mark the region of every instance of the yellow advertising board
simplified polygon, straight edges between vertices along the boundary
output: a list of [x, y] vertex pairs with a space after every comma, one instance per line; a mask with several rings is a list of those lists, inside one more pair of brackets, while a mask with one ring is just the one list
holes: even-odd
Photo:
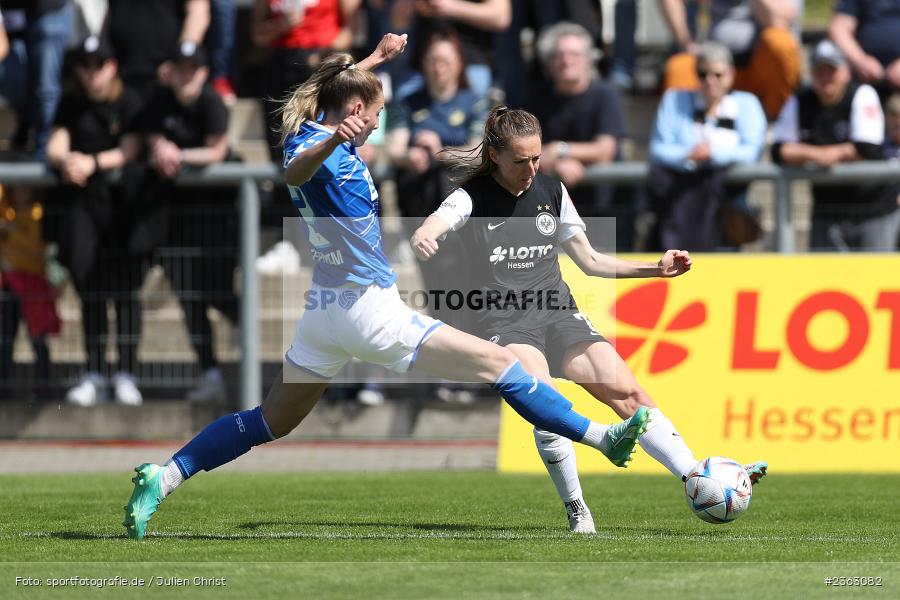
[[[644, 388], [675, 425], [698, 459], [721, 454], [741, 462], [767, 460], [772, 472], [900, 472], [900, 255], [791, 255], [697, 255], [692, 271], [675, 279], [606, 280], [584, 276], [568, 258], [562, 258], [563, 275], [580, 305], [599, 331], [612, 340]], [[534, 446], [532, 427], [503, 403], [497, 467], [504, 472], [545, 472]], [[576, 443], [580, 472], [665, 472], [664, 468], [640, 450], [627, 471], [615, 468], [596, 451]], [[575, 409], [593, 420], [610, 423], [618, 420], [613, 412], [574, 383], [558, 380], [560, 391], [575, 404]]]

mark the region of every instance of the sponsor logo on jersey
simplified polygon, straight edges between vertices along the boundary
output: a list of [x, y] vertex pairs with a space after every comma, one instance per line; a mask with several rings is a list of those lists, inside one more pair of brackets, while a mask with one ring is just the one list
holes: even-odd
[[495, 224], [489, 222], [487, 227], [490, 232], [506, 223], [506, 221], [502, 221], [502, 222]]
[[535, 224], [538, 231], [545, 236], [551, 236], [555, 234], [557, 229], [557, 223], [555, 217], [551, 214], [547, 212], [540, 212], [536, 217]]
[[327, 252], [323, 252], [313, 248], [311, 251], [313, 259], [318, 262], [334, 266], [343, 264], [344, 260], [341, 251], [338, 249]]
[[505, 248], [499, 245], [493, 249], [492, 254], [489, 259], [491, 264], [495, 265], [505, 261], [508, 269], [522, 269], [533, 268], [535, 264], [534, 259], [539, 259], [547, 256], [553, 248], [552, 244], [547, 245], [525, 246], [517, 248], [511, 247]]

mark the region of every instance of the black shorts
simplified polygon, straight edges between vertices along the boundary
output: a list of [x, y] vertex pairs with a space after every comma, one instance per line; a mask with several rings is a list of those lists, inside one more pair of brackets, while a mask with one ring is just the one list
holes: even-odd
[[577, 344], [584, 342], [609, 342], [593, 326], [587, 316], [579, 312], [572, 312], [565, 317], [545, 325], [539, 326], [529, 329], [519, 329], [507, 328], [500, 330], [489, 330], [487, 337], [489, 341], [504, 346], [511, 344], [525, 344], [535, 347], [543, 353], [547, 360], [551, 376], [561, 378], [565, 376], [562, 372], [563, 360], [568, 349]]

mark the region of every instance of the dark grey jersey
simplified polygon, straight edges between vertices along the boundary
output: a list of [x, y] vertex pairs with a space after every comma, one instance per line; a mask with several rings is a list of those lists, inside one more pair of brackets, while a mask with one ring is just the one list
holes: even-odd
[[473, 178], [449, 196], [434, 214], [448, 222], [461, 238], [466, 255], [459, 260], [467, 283], [465, 293], [475, 300], [466, 303], [475, 313], [474, 321], [480, 336], [490, 331], [527, 329], [566, 316], [576, 309], [568, 287], [562, 279], [558, 259], [560, 244], [586, 229], [564, 187], [557, 179], [538, 174], [528, 189], [517, 197], [511, 194], [490, 175]]

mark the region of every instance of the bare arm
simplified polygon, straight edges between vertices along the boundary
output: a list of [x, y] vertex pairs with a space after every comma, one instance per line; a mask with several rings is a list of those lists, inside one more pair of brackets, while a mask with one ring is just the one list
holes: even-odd
[[[185, 7], [186, 13], [180, 37], [180, 41], [191, 41], [198, 45], [201, 44], [210, 24], [210, 4], [209, 0], [188, 0]], [[145, 24], [145, 26], [152, 26], [152, 24]]]
[[615, 136], [607, 134], [601, 134], [592, 141], [588, 142], [568, 142], [568, 155], [586, 165], [611, 162], [615, 157], [618, 147], [618, 143]]
[[0, 25], [0, 61], [3, 61], [9, 53], [9, 43], [7, 34], [5, 29], [1, 23]]
[[796, 7], [791, 0], [752, 0], [752, 7], [753, 16], [762, 28], [774, 27], [786, 29], [790, 27], [793, 22], [797, 17], [797, 12]]
[[255, 45], [263, 47], [269, 46], [273, 41], [285, 35], [295, 26], [302, 21], [303, 15], [302, 11], [274, 15], [270, 15], [269, 6], [267, 0], [254, 0], [251, 14], [250, 37]]
[[687, 18], [684, 0], [658, 0], [658, 4], [671, 33], [680, 50], [685, 51], [690, 51], [695, 44], [687, 23]]
[[584, 273], [591, 276], [607, 278], [636, 278], [661, 277], [663, 272], [659, 264], [647, 262], [622, 259], [597, 252], [591, 245], [583, 231], [582, 231], [562, 244], [564, 250]]
[[367, 57], [357, 64], [357, 68], [368, 70], [373, 70], [385, 63], [391, 61], [404, 51], [407, 44], [408, 34], [397, 35], [392, 33], [387, 33], [381, 40], [374, 51]]
[[857, 161], [861, 159], [854, 144], [849, 142], [838, 144], [822, 146], [796, 142], [788, 142], [781, 144], [779, 152], [783, 164], [795, 166], [801, 166], [811, 162], [827, 168], [839, 162]]
[[450, 230], [450, 225], [442, 218], [432, 213], [425, 221], [414, 233], [410, 240], [410, 244], [417, 257], [423, 261], [427, 261], [436, 254], [439, 248], [438, 239], [447, 234]]
[[430, 4], [436, 16], [455, 20], [478, 29], [499, 32], [509, 27], [512, 17], [512, 7], [511, 0], [485, 0], [481, 2], [472, 2], [461, 0], [430, 0]]
[[226, 158], [228, 151], [228, 143], [226, 134], [207, 135], [205, 140], [205, 145], [200, 147], [183, 149], [181, 153], [182, 160], [184, 164], [192, 166], [203, 166], [216, 163], [221, 162]]
[[59, 169], [69, 154], [71, 145], [70, 133], [67, 128], [61, 127], [53, 129], [48, 140], [46, 148], [46, 154], [48, 163], [54, 168]]

